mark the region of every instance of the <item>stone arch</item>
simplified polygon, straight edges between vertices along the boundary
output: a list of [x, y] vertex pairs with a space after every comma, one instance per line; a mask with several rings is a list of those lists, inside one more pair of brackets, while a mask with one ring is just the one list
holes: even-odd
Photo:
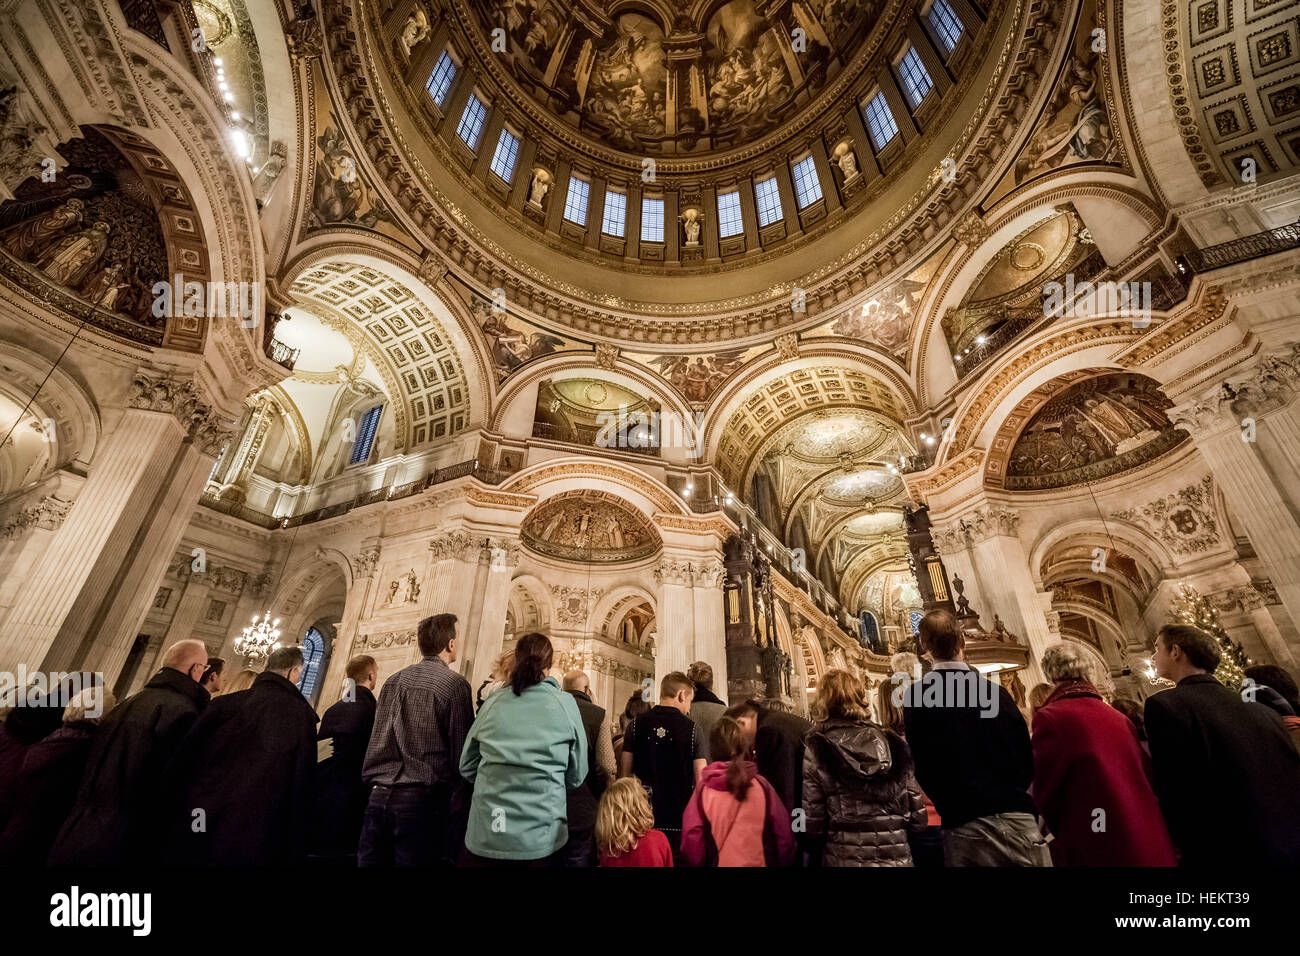
[[[432, 284], [422, 278], [422, 264], [407, 249], [381, 237], [360, 237], [354, 233], [327, 232], [316, 236], [294, 252], [294, 258], [285, 265], [281, 287], [293, 294], [293, 286], [314, 270], [326, 268], [366, 268], [381, 274], [411, 298], [442, 328], [449, 340], [465, 390], [465, 421], [457, 435], [485, 425], [495, 401], [495, 379], [487, 363], [488, 346], [481, 332], [446, 277]], [[388, 355], [365, 330], [359, 329], [371, 358], [389, 386], [407, 402], [411, 401], [404, 378], [407, 368], [398, 369]], [[303, 308], [310, 309], [311, 296], [305, 296]]]
[[701, 447], [708, 461], [716, 458], [724, 434], [738, 411], [764, 389], [796, 372], [826, 368], [837, 368], [875, 381], [880, 387], [865, 394], [848, 391], [842, 405], [867, 408], [887, 415], [900, 425], [918, 411], [912, 382], [897, 365], [866, 347], [846, 344], [802, 346], [797, 358], [788, 359], [776, 352], [756, 360], [724, 386], [708, 405], [701, 427]]
[[584, 456], [568, 456], [549, 460], [529, 467], [509, 477], [501, 486], [502, 491], [537, 495], [539, 500], [567, 491], [590, 489], [595, 481], [614, 491], [628, 503], [652, 520], [655, 514], [663, 512], [676, 515], [685, 515], [689, 513], [681, 499], [662, 482], [629, 465], [614, 461], [594, 460]]
[[[25, 417], [42, 423], [48, 418], [54, 421], [54, 429], [43, 428], [41, 440], [46, 441], [45, 433], [51, 431], [52, 445], [38, 481], [64, 465], [72, 465], [83, 471], [93, 460], [101, 429], [97, 407], [88, 386], [81, 381], [77, 369], [70, 362], [52, 366], [48, 359], [25, 346], [10, 342], [0, 342], [0, 399], [13, 406], [13, 417], [6, 415], [0, 418], [5, 430], [24, 407], [31, 403]], [[9, 479], [0, 473], [0, 497], [18, 489], [9, 487]]]
[[512, 637], [534, 630], [548, 634], [554, 618], [553, 606], [549, 587], [534, 575], [525, 573], [512, 577], [507, 612], [507, 636]]
[[694, 419], [690, 406], [671, 385], [639, 364], [621, 360], [613, 368], [599, 367], [587, 353], [562, 352], [536, 360], [507, 379], [498, 395], [488, 427], [494, 433], [509, 435], [527, 435], [531, 426], [536, 387], [544, 380], [560, 381], [588, 377], [610, 382], [659, 403], [662, 414], [672, 413], [694, 426]]

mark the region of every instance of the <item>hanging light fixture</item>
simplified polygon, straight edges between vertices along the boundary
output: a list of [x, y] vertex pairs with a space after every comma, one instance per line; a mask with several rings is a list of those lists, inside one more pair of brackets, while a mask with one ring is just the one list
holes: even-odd
[[269, 609], [263, 616], [254, 615], [252, 624], [244, 628], [242, 635], [234, 640], [235, 653], [245, 656], [250, 664], [266, 658], [278, 642], [280, 633], [278, 626], [281, 621], [277, 618], [272, 622]]

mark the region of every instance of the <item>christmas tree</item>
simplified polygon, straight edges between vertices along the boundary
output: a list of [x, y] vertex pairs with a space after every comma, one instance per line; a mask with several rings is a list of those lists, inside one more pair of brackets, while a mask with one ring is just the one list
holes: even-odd
[[1215, 678], [1231, 690], [1238, 690], [1244, 680], [1244, 671], [1252, 662], [1239, 643], [1233, 641], [1220, 623], [1218, 611], [1208, 597], [1201, 595], [1194, 587], [1181, 582], [1172, 610], [1179, 622], [1197, 627], [1213, 635], [1220, 645], [1222, 653], [1220, 662], [1214, 674]]

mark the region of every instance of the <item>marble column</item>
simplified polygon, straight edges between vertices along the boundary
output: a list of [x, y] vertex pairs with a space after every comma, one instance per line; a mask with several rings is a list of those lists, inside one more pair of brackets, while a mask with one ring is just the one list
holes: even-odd
[[375, 577], [381, 549], [377, 542], [366, 542], [351, 562], [353, 573], [352, 582], [346, 594], [343, 615], [336, 632], [328, 668], [318, 696], [318, 709], [322, 712], [329, 706], [341, 698], [347, 664], [354, 655], [353, 650], [361, 615], [376, 585]]
[[0, 644], [0, 663], [25, 662], [48, 670], [92, 666], [104, 667], [111, 682], [113, 668], [121, 666], [134, 631], [147, 611], [165, 566], [176, 549], [216, 454], [228, 435], [192, 384], [144, 370], [136, 375], [126, 409], [96, 455], [79, 496], [43, 554], [31, 569], [4, 624]]
[[[967, 593], [986, 630], [993, 630], [995, 616], [1000, 618], [1007, 630], [1023, 639], [1028, 645], [1030, 658], [1024, 679], [1028, 688], [1042, 680], [1040, 660], [1046, 648], [1060, 639], [1052, 633], [1023, 545], [1018, 536], [1019, 515], [1013, 510], [991, 502], [964, 514], [957, 522], [948, 524], [935, 538], [950, 574], [960, 575], [967, 584]], [[968, 567], [973, 580], [961, 572]]]
[[472, 650], [466, 651], [466, 673], [472, 688], [476, 688], [489, 677], [494, 663], [502, 649], [513, 573], [519, 562], [520, 550], [517, 541], [502, 539], [490, 539], [487, 549], [487, 571], [479, 604], [480, 610], [477, 631]]
[[725, 696], [727, 686], [727, 671], [723, 587], [725, 576], [725, 568], [720, 559], [707, 561], [695, 569], [693, 575], [694, 660], [703, 660], [711, 665], [714, 675], [714, 690], [720, 697]]
[[[1243, 378], [1217, 385], [1170, 411], [1170, 420], [1188, 432], [1210, 466], [1216, 482], [1230, 498], [1234, 517], [1240, 522], [1293, 622], [1300, 622], [1300, 479], [1296, 473], [1300, 460], [1300, 344], [1280, 352], [1263, 356]], [[1293, 667], [1297, 654], [1293, 646], [1290, 652]]]
[[693, 580], [693, 567], [686, 558], [666, 554], [654, 572], [659, 591], [656, 630], [655, 683], [657, 688], [664, 677], [674, 671], [684, 672], [696, 658]]
[[433, 566], [430, 577], [434, 583], [425, 589], [419, 617], [440, 613], [456, 614], [460, 653], [453, 669], [469, 678], [465, 665], [474, 663], [467, 658], [473, 651], [478, 632], [482, 596], [489, 560], [480, 540], [460, 530], [437, 537], [429, 542]]

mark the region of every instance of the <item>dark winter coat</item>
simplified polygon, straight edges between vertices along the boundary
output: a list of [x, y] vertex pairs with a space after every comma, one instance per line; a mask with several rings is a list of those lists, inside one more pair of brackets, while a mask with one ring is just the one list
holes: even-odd
[[316, 757], [316, 714], [295, 685], [282, 675], [263, 672], [249, 690], [219, 697], [196, 722], [167, 772], [168, 820], [167, 862], [180, 866], [265, 866], [298, 864], [305, 859], [311, 804], [311, 788]]
[[803, 808], [806, 815], [807, 840], [814, 857], [820, 848], [822, 866], [912, 866], [907, 833], [924, 831], [927, 821], [925, 800], [915, 778], [911, 753], [904, 739], [867, 721], [832, 719], [819, 724], [806, 738], [803, 772]]
[[600, 798], [609, 783], [606, 772], [597, 762], [598, 737], [602, 732], [605, 716], [605, 710], [592, 702], [590, 696], [578, 691], [570, 691], [577, 705], [587, 739], [587, 772], [584, 781], [577, 787], [566, 791], [566, 814], [570, 833], [586, 834], [594, 828], [596, 813]]
[[161, 780], [166, 766], [209, 699], [209, 693], [184, 673], [164, 666], [141, 691], [119, 704], [101, 722], [92, 747], [76, 802], [52, 849], [49, 863], [57, 866], [113, 866], [151, 861], [158, 848]]
[[354, 700], [340, 700], [327, 709], [321, 719], [318, 740], [332, 740], [332, 755], [315, 765], [311, 850], [322, 855], [356, 855], [364, 813], [371, 787], [362, 779], [362, 770], [377, 707], [376, 698], [369, 688], [356, 684]]
[[809, 721], [795, 714], [764, 706], [758, 714], [754, 748], [758, 772], [769, 781], [785, 806], [792, 810], [802, 806], [802, 776], [804, 761], [804, 739], [813, 726]]
[[8, 822], [0, 836], [0, 863], [14, 865], [44, 860], [74, 804], [92, 747], [97, 725], [95, 720], [79, 720], [64, 726], [28, 749], [15, 783], [15, 798]]
[[14, 706], [0, 726], [0, 829], [4, 829], [16, 800], [18, 779], [28, 748], [61, 728], [64, 705], [59, 702], [70, 698], [72, 690], [65, 693], [55, 693], [24, 700], [23, 706]]
[[1144, 769], [1145, 759], [1132, 724], [1125, 716], [1104, 702], [1091, 682], [1075, 681], [1057, 684], [1033, 718], [1034, 798], [1055, 839], [1049, 844], [1055, 866], [1174, 866], [1177, 860], [1160, 809]]
[[1145, 724], [1150, 745], [1155, 791], [1183, 865], [1238, 867], [1253, 865], [1300, 867], [1300, 756], [1290, 741], [1279, 716], [1259, 703], [1247, 702], [1206, 673], [1186, 677], [1173, 688], [1154, 694], [1145, 703]]

